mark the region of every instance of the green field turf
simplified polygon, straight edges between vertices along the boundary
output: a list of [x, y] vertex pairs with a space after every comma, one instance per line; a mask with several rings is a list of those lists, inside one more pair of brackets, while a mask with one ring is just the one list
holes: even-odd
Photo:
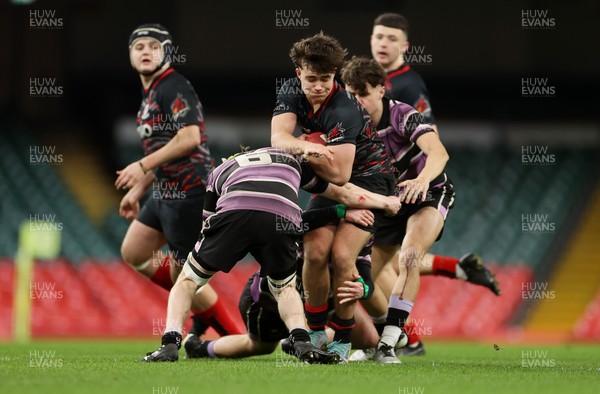
[[273, 355], [241, 360], [181, 360], [177, 363], [142, 364], [134, 361], [156, 347], [159, 341], [82, 341], [72, 342], [42, 341], [28, 345], [0, 344], [0, 393], [76, 393], [80, 394], [103, 393], [181, 394], [186, 393], [276, 393], [280, 394], [303, 393], [315, 394], [324, 393], [382, 393], [389, 394], [472, 393], [600, 393], [600, 345], [580, 345], [558, 346], [522, 345], [500, 346], [501, 350], [495, 350], [493, 344], [453, 343], [427, 343], [427, 356], [404, 358], [402, 365], [381, 365], [370, 362], [328, 366], [299, 364], [292, 358], [277, 351]]

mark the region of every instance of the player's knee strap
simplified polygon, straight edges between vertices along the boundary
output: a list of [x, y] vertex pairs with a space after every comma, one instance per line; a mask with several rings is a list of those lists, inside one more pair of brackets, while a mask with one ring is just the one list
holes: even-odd
[[277, 298], [284, 287], [289, 286], [295, 287], [296, 272], [283, 279], [273, 279], [267, 275], [268, 282], [268, 286], [270, 291], [277, 300]]
[[184, 265], [182, 271], [185, 276], [201, 287], [207, 284], [214, 274], [214, 271], [209, 271], [202, 267], [193, 257], [191, 252], [190, 252]]

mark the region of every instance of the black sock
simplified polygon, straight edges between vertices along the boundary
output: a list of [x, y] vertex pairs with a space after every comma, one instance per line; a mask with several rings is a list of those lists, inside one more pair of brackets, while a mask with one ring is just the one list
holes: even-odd
[[311, 330], [315, 331], [324, 330], [327, 323], [328, 317], [328, 304], [316, 307], [312, 307], [305, 303], [305, 314], [307, 321], [308, 326]]
[[403, 328], [410, 313], [410, 312], [403, 310], [390, 307], [388, 310], [388, 315], [386, 321], [386, 325], [393, 325], [398, 327]]
[[178, 349], [180, 349], [181, 348], [182, 336], [181, 334], [175, 331], [169, 331], [171, 332], [166, 332], [162, 337], [162, 345], [172, 344], [170, 343], [176, 344]]
[[205, 323], [201, 317], [197, 315], [193, 315], [192, 318], [193, 323], [189, 333], [195, 335], [199, 337], [203, 335], [209, 327], [209, 325]]
[[341, 343], [351, 343], [351, 337], [352, 329], [355, 324], [355, 320], [353, 316], [351, 319], [340, 319], [335, 312], [331, 319], [331, 327], [333, 327], [335, 331], [334, 340]]
[[310, 338], [309, 334], [307, 330], [300, 328], [296, 328], [298, 329], [292, 329], [291, 333], [292, 338], [293, 336], [294, 342], [310, 342]]
[[374, 323], [374, 325], [376, 329], [379, 336], [381, 337], [382, 333], [386, 324], [385, 322], [383, 323]]
[[202, 357], [214, 357], [214, 355], [212, 356], [211, 355], [208, 350], [208, 348], [209, 344], [213, 341], [202, 341], [199, 348], [198, 348], [194, 351], [196, 352], [198, 356]]

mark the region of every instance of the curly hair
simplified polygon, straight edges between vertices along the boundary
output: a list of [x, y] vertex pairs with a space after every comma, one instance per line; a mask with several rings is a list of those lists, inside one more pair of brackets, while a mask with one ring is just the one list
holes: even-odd
[[305, 38], [293, 44], [289, 54], [290, 58], [295, 66], [302, 68], [306, 67], [319, 74], [333, 73], [340, 69], [344, 63], [344, 59], [347, 54], [347, 50], [343, 48], [337, 39], [321, 32], [311, 37]]
[[346, 86], [350, 86], [360, 95], [365, 95], [367, 92], [367, 83], [374, 87], [381, 85], [384, 86], [386, 79], [386, 73], [381, 65], [376, 60], [363, 57], [358, 57], [354, 56], [343, 68], [341, 72], [341, 76], [342, 80]]

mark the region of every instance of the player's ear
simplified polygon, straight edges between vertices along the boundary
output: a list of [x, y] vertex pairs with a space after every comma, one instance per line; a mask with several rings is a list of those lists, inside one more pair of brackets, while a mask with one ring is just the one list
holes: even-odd
[[301, 75], [301, 71], [299, 67], [296, 67], [295, 69], [296, 75], [299, 79]]
[[407, 51], [410, 45], [410, 44], [407, 40], [403, 46], [402, 50], [402, 54], [405, 54]]
[[385, 90], [385, 85], [380, 85], [379, 88], [379, 93], [380, 97], [378, 98], [382, 99], [385, 94], [386, 88]]

